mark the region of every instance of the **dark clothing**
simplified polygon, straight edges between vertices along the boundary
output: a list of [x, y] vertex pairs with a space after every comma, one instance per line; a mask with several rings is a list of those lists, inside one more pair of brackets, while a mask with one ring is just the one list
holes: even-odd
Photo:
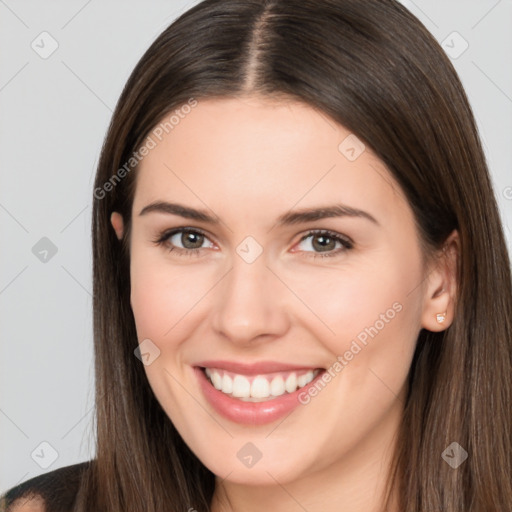
[[60, 468], [35, 477], [16, 486], [10, 489], [1, 497], [0, 506], [0, 512], [9, 512], [17, 500], [23, 498], [15, 504], [17, 505], [31, 496], [38, 496], [44, 500], [47, 512], [68, 512], [72, 509], [80, 484], [81, 478], [85, 471], [90, 466], [90, 461], [80, 463]]

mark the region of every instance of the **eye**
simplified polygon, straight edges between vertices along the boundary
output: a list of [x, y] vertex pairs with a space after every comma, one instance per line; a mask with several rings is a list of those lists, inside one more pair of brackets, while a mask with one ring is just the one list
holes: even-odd
[[[203, 248], [212, 248], [213, 244], [210, 242], [205, 233], [197, 229], [187, 228], [179, 228], [181, 229], [167, 230], [160, 234], [153, 242], [158, 245], [164, 246], [168, 248], [169, 252], [176, 251], [178, 255], [189, 256], [195, 255], [198, 256]], [[205, 241], [209, 241], [210, 245], [206, 247], [202, 247]]]
[[[179, 256], [199, 256], [202, 249], [213, 248], [214, 244], [209, 239], [206, 234], [196, 228], [176, 228], [178, 229], [167, 230], [161, 233], [153, 242], [157, 245], [166, 247], [170, 252], [176, 251]], [[350, 239], [332, 231], [324, 230], [314, 230], [303, 236], [298, 245], [303, 244], [305, 248], [300, 249], [301, 252], [310, 253], [304, 257], [332, 257], [353, 248], [353, 243]], [[207, 247], [202, 247], [205, 242], [209, 243]], [[307, 250], [312, 247], [313, 251]], [[315, 255], [314, 251], [318, 251]]]
[[339, 255], [345, 251], [353, 248], [353, 243], [350, 239], [332, 231], [324, 230], [313, 230], [304, 236], [299, 243], [307, 247], [300, 250], [307, 252], [311, 252], [306, 249], [311, 247], [315, 251], [320, 251], [317, 253], [309, 254], [305, 257], [330, 257]]

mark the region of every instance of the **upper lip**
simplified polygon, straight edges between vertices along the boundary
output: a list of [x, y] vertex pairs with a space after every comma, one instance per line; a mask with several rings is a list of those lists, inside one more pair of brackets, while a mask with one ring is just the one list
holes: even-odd
[[246, 363], [222, 360], [210, 360], [197, 363], [196, 366], [206, 368], [216, 368], [240, 374], [253, 375], [278, 372], [301, 370], [313, 370], [319, 368], [318, 366], [304, 365], [297, 365], [274, 361], [262, 361], [251, 363]]

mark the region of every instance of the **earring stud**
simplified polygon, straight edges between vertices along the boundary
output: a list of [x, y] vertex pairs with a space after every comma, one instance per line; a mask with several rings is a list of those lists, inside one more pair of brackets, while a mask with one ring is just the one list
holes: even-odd
[[445, 321], [446, 317], [446, 312], [442, 313], [438, 313], [436, 316], [437, 322], [441, 324], [442, 323]]

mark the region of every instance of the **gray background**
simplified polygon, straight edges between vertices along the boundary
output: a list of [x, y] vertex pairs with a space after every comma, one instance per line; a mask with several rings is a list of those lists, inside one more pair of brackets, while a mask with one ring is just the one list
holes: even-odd
[[[0, 269], [1, 356], [0, 363], [0, 492], [36, 475], [93, 457], [95, 447], [92, 427], [93, 385], [90, 221], [93, 178], [101, 145], [113, 108], [129, 73], [154, 38], [180, 14], [197, 2], [173, 1], [108, 1], [90, 0], [44, 1], [0, 0], [0, 181], [1, 264]], [[512, 114], [512, 0], [485, 0], [436, 2], [432, 0], [404, 0], [452, 57], [475, 112], [495, 186], [509, 247], [512, 247]], [[55, 44], [59, 46], [51, 55], [47, 55]]]

